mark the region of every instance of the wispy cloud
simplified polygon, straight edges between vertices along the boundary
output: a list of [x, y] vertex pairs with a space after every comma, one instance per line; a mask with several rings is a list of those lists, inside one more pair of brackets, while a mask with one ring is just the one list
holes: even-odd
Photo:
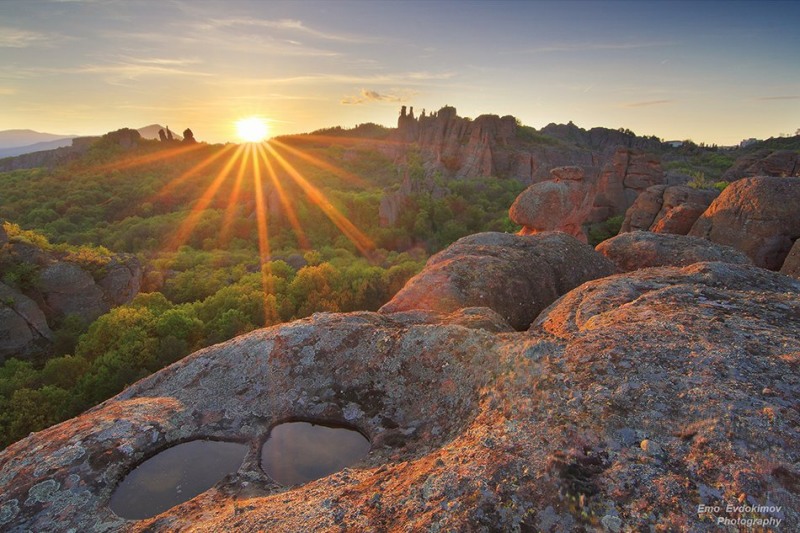
[[347, 97], [341, 100], [341, 104], [361, 104], [369, 102], [403, 102], [407, 101], [408, 97], [395, 94], [382, 94], [374, 90], [362, 89], [359, 95]]
[[48, 44], [51, 40], [51, 36], [41, 33], [17, 28], [0, 26], [0, 48], [24, 48], [37, 45]]
[[591, 42], [579, 43], [562, 43], [536, 47], [512, 51], [511, 53], [538, 54], [554, 53], [559, 52], [578, 52], [604, 50], [627, 50], [671, 46], [678, 43], [667, 41], [652, 41], [650, 42], [590, 43]]
[[668, 99], [664, 99], [660, 100], [653, 100], [647, 101], [633, 102], [622, 104], [622, 107], [631, 108], [646, 107], [662, 105], [673, 103], [675, 101]]
[[252, 79], [248, 81], [253, 84], [265, 83], [270, 84], [305, 84], [332, 83], [362, 85], [416, 85], [423, 82], [449, 80], [455, 76], [455, 72], [442, 72], [438, 73], [422, 72], [406, 72], [402, 73], [364, 75], [353, 75], [330, 73], [331, 74], [322, 73], [278, 78]]
[[373, 42], [374, 40], [369, 38], [341, 33], [331, 33], [322, 31], [306, 26], [302, 21], [294, 19], [277, 19], [277, 20], [253, 18], [220, 18], [206, 21], [209, 26], [220, 27], [233, 27], [237, 26], [263, 28], [291, 32], [316, 38], [331, 41], [351, 43], [358, 43]]
[[776, 96], [760, 97], [756, 100], [763, 101], [768, 101], [791, 100], [796, 100], [800, 99], [800, 95], [786, 95], [782, 96]]

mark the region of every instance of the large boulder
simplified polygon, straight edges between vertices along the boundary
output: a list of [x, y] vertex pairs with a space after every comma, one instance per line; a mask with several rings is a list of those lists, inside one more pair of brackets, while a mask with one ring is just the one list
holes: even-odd
[[584, 180], [584, 171], [579, 167], [559, 167], [551, 170], [552, 179], [531, 185], [516, 198], [509, 211], [509, 216], [513, 222], [523, 226], [522, 233], [528, 235], [549, 231], [563, 231], [586, 243], [587, 238], [582, 226], [588, 219], [594, 200], [594, 191], [592, 186]]
[[745, 254], [734, 248], [713, 243], [701, 238], [682, 235], [656, 233], [641, 231], [635, 231], [621, 234], [602, 242], [596, 247], [597, 251], [612, 261], [620, 271], [628, 272], [644, 268], [664, 266], [686, 266], [699, 262], [719, 261], [736, 264], [753, 264]]
[[[700, 263], [684, 268], [652, 269], [591, 281], [567, 294], [544, 312], [529, 332], [496, 334], [453, 324], [453, 317], [422, 312], [326, 314], [252, 333], [196, 353], [133, 386], [120, 395], [74, 419], [25, 438], [0, 454], [0, 528], [12, 531], [68, 530], [85, 531], [342, 531], [391, 530], [399, 524], [412, 531], [642, 531], [657, 525], [664, 530], [718, 532], [720, 520], [760, 520], [765, 529], [796, 530], [800, 525], [798, 378], [800, 355], [800, 281], [759, 268], [719, 263]], [[153, 518], [124, 521], [108, 508], [113, 488], [142, 461], [168, 447], [192, 439], [217, 439], [246, 443], [249, 450], [238, 471], [200, 495]], [[291, 419], [348, 423], [356, 426], [372, 441], [369, 456], [345, 469], [303, 485], [279, 486], [259, 468], [259, 449], [273, 425]]]
[[662, 185], [655, 185], [647, 189], [639, 195], [627, 211], [620, 232], [636, 231], [640, 230], [685, 235], [689, 232], [696, 221], [720, 193], [715, 190], [696, 189], [683, 185], [666, 186]]
[[40, 271], [36, 290], [43, 296], [43, 303], [48, 315], [55, 321], [61, 320], [68, 315], [76, 315], [88, 321], [94, 320], [106, 311], [103, 304], [103, 292], [96, 284], [91, 274], [84, 270], [76, 263], [60, 261], [55, 261]]
[[0, 363], [9, 357], [25, 358], [37, 353], [52, 340], [53, 336], [44, 315], [35, 302], [23, 294], [0, 282]]
[[739, 157], [729, 169], [723, 174], [722, 179], [730, 182], [746, 177], [762, 176], [793, 177], [800, 176], [800, 153], [789, 150], [780, 150], [762, 149]]
[[737, 248], [749, 256], [755, 265], [774, 270], [779, 270], [792, 245], [800, 236], [800, 212], [797, 208], [800, 203], [800, 178], [762, 177], [742, 179], [731, 183], [709, 207], [693, 226], [689, 235], [705, 238], [717, 243]]
[[518, 330], [527, 328], [537, 314], [563, 294], [586, 281], [615, 273], [614, 265], [587, 245], [564, 233], [552, 232], [528, 236], [489, 232], [464, 237], [429, 259], [424, 269], [407, 283], [380, 311], [384, 313], [421, 309], [443, 312], [449, 312], [468, 307], [488, 307], [498, 313], [513, 327]]

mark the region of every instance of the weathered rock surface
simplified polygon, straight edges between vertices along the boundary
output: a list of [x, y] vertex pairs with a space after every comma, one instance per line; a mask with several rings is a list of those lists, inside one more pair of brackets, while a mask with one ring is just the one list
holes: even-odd
[[661, 185], [655, 185], [647, 189], [638, 196], [626, 213], [621, 232], [635, 231], [640, 230], [684, 235], [688, 234], [694, 224], [715, 198], [719, 195], [719, 191], [696, 189], [682, 185], [669, 186]]
[[488, 307], [498, 313], [513, 327], [518, 330], [527, 328], [539, 312], [563, 294], [586, 281], [615, 273], [614, 265], [587, 245], [564, 233], [552, 232], [526, 236], [488, 232], [464, 237], [429, 259], [424, 269], [407, 283], [379, 312], [386, 313], [422, 309], [443, 313], [469, 307]]
[[672, 234], [662, 234], [643, 231], [635, 231], [618, 235], [599, 244], [595, 249], [614, 263], [620, 271], [627, 272], [651, 267], [670, 266], [686, 266], [700, 262], [718, 261], [735, 264], [749, 265], [753, 263], [744, 253], [731, 247], [720, 245], [701, 238]]
[[623, 147], [619, 147], [614, 152], [610, 159], [603, 168], [597, 181], [596, 196], [594, 202], [595, 208], [599, 212], [591, 222], [599, 222], [615, 215], [625, 213], [639, 195], [649, 187], [663, 183], [664, 175], [658, 157], [646, 152]]
[[726, 181], [734, 181], [744, 177], [766, 176], [785, 177], [795, 177], [800, 176], [800, 153], [789, 150], [780, 150], [762, 149], [738, 158], [730, 168], [723, 174], [722, 179]]
[[52, 338], [52, 333], [42, 312], [35, 302], [23, 294], [0, 282], [0, 362], [9, 356], [29, 357], [45, 347]]
[[[571, 531], [583, 529], [646, 530], [656, 525], [667, 530], [718, 531], [717, 517], [781, 520], [776, 529], [791, 531], [800, 526], [798, 371], [800, 359], [800, 281], [758, 268], [720, 263], [699, 263], [686, 268], [651, 269], [588, 282], [553, 304], [527, 333], [496, 333], [453, 325], [454, 318], [425, 312], [325, 314], [247, 335], [193, 354], [77, 418], [30, 436], [0, 453], [0, 527], [10, 531], [51, 529], [192, 531], [489, 530]], [[199, 496], [152, 519], [126, 522], [107, 508], [112, 489], [140, 461], [173, 444], [198, 437], [248, 442], [251, 451], [238, 472]], [[292, 417], [353, 423], [372, 440], [369, 457], [342, 471], [298, 487], [279, 487], [258, 468], [258, 450], [271, 426]], [[727, 504], [781, 508], [761, 511], [725, 511]], [[722, 512], [698, 513], [698, 504], [721, 506]]]
[[800, 178], [762, 177], [742, 179], [731, 183], [709, 207], [693, 226], [689, 235], [706, 238], [714, 242], [734, 247], [742, 251], [752, 259], [755, 265], [774, 270], [779, 270], [792, 245], [800, 236], [800, 212], [797, 208], [800, 203]]
[[546, 231], [562, 231], [586, 243], [587, 237], [583, 227], [591, 212], [595, 194], [594, 188], [584, 180], [584, 171], [579, 167], [558, 167], [550, 171], [554, 179], [531, 185], [516, 198], [509, 211], [509, 216], [513, 222], [523, 226], [522, 234], [530, 235]]
[[780, 272], [787, 275], [792, 276], [796, 278], [800, 278], [800, 239], [795, 241], [781, 268]]

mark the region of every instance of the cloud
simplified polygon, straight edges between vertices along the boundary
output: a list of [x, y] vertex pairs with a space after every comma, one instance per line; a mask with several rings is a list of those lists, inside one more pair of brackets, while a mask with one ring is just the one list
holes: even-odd
[[24, 48], [41, 44], [46, 44], [52, 39], [46, 35], [41, 33], [17, 28], [0, 26], [0, 48]]
[[675, 101], [667, 99], [663, 99], [661, 100], [655, 100], [645, 101], [626, 103], [621, 106], [628, 108], [647, 107], [661, 105], [669, 104]]
[[306, 26], [302, 21], [293, 19], [281, 19], [273, 20], [269, 19], [247, 18], [222, 18], [206, 21], [210, 26], [219, 27], [246, 26], [260, 28], [266, 28], [291, 32], [325, 40], [350, 43], [360, 43], [373, 42], [373, 39], [345, 34], [338, 34], [321, 31]]
[[529, 54], [536, 54], [560, 52], [577, 52], [601, 50], [626, 50], [646, 48], [672, 46], [677, 43], [666, 41], [655, 41], [651, 42], [608, 43], [573, 43], [557, 44], [519, 50], [517, 52]]
[[361, 104], [369, 102], [402, 102], [407, 101], [407, 97], [400, 96], [395, 94], [381, 94], [374, 90], [362, 89], [358, 96], [349, 96], [340, 101], [343, 104]]
[[756, 100], [763, 101], [767, 101], [790, 100], [796, 100], [800, 99], [800, 95], [787, 95], [783, 96], [777, 96], [761, 97]]

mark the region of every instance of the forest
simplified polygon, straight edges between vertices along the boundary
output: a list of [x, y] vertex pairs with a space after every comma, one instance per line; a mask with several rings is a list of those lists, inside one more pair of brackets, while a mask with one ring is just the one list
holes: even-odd
[[[0, 219], [9, 239], [68, 256], [101, 271], [111, 254], [133, 254], [143, 267], [142, 291], [129, 303], [113, 309], [89, 324], [71, 315], [50, 325], [55, 335], [52, 349], [44, 356], [28, 359], [9, 358], [0, 367], [0, 447], [75, 415], [122, 391], [125, 387], [199, 349], [250, 331], [326, 311], [376, 310], [421, 269], [428, 257], [464, 235], [485, 230], [516, 231], [506, 211], [524, 186], [515, 180], [492, 177], [440, 182], [434, 191], [411, 194], [392, 228], [380, 225], [379, 208], [383, 195], [396, 188], [404, 176], [421, 174], [420, 162], [412, 158], [400, 167], [374, 143], [340, 140], [329, 131], [324, 143], [290, 138], [278, 139], [269, 150], [243, 149], [235, 145], [174, 145], [139, 139], [133, 148], [121, 146], [112, 133], [102, 138], [78, 159], [53, 168], [38, 168], [0, 173]], [[15, 262], [0, 254], [1, 282], [20, 291], [37, 285], [36, 265]]]

